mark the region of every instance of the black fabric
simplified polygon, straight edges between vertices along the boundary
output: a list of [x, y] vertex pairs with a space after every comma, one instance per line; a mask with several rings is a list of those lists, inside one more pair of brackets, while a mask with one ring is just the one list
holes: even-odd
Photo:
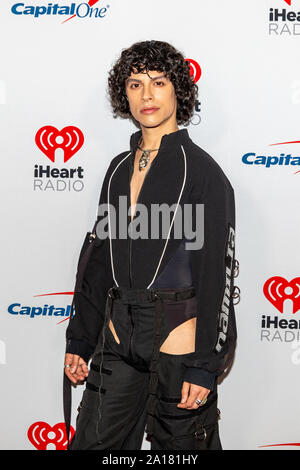
[[[83, 353], [86, 357], [91, 355], [96, 346], [99, 334], [103, 325], [107, 293], [109, 289], [113, 284], [113, 278], [110, 264], [109, 243], [109, 239], [99, 239], [97, 231], [97, 224], [105, 217], [102, 215], [97, 217], [94, 227], [97, 236], [93, 244], [93, 249], [88, 252], [89, 246], [88, 240], [90, 232], [87, 233], [80, 251], [73, 298], [72, 302], [75, 308], [75, 314], [70, 318], [66, 332], [66, 341], [67, 352], [77, 354]], [[99, 200], [99, 204], [103, 204], [107, 202], [107, 189], [110, 171], [112, 166], [111, 162], [103, 182]]]
[[[176, 407], [181, 399], [181, 391], [184, 368], [184, 360], [191, 354], [173, 355], [159, 352], [159, 346], [162, 340], [164, 319], [163, 312], [163, 296], [177, 298], [180, 303], [180, 296], [187, 298], [193, 290], [183, 290], [177, 296], [169, 292], [126, 291], [122, 290], [121, 298], [113, 295], [113, 303], [107, 303], [107, 311], [114, 320], [116, 332], [120, 335], [121, 342], [117, 343], [106, 322], [104, 333], [104, 343], [100, 339], [94, 354], [86, 388], [83, 394], [76, 422], [76, 431], [70, 446], [70, 450], [136, 450], [141, 448], [146, 423], [152, 450], [166, 449], [179, 450], [185, 449], [214, 450], [222, 450], [218, 429], [217, 385], [208, 397], [207, 403], [196, 410], [187, 410]], [[105, 393], [99, 393], [100, 384]], [[110, 370], [110, 374], [102, 372]]]
[[[91, 383], [87, 381], [86, 384], [86, 389], [91, 390], [97, 392], [99, 392], [99, 387], [98, 387]], [[100, 391], [100, 393], [106, 393], [106, 390], [103, 388], [101, 388]]]
[[[216, 375], [208, 372], [200, 368], [194, 367], [187, 367], [183, 379], [188, 382], [198, 385], [200, 385], [208, 389], [212, 390], [214, 386]], [[87, 363], [93, 351], [86, 342], [75, 340], [69, 340], [66, 350], [66, 352], [76, 354], [81, 356]], [[181, 318], [187, 319], [187, 317], [184, 317], [181, 312]], [[174, 323], [176, 317], [172, 319]]]
[[71, 383], [65, 373], [63, 375], [63, 406], [64, 420], [66, 429], [67, 441], [67, 448], [69, 451], [70, 443], [70, 436], [71, 418], [72, 404]]
[[81, 340], [71, 339], [67, 341], [66, 352], [67, 353], [76, 354], [83, 358], [87, 363], [93, 352], [93, 347], [91, 347], [87, 341]]
[[208, 389], [213, 391], [214, 387], [216, 379], [216, 375], [208, 372], [202, 369], [200, 369], [196, 367], [188, 367], [185, 372], [184, 375], [184, 381], [207, 388]]
[[[228, 258], [226, 251], [229, 229], [235, 229], [235, 212], [234, 191], [227, 177], [219, 165], [209, 154], [190, 139], [187, 128], [162, 136], [160, 148], [147, 173], [139, 195], [138, 202], [144, 204], [149, 211], [149, 233], [151, 233], [150, 213], [153, 204], [175, 206], [185, 179], [185, 183], [179, 205], [183, 212], [184, 204], [204, 204], [204, 245], [196, 250], [188, 249], [188, 255], [182, 265], [186, 274], [185, 282], [194, 286], [196, 294], [195, 315], [197, 319], [196, 325], [195, 352], [183, 361], [187, 371], [185, 377], [193, 380], [196, 384], [211, 385], [213, 380], [225, 370], [227, 357], [233, 355], [236, 339], [236, 328], [234, 307], [231, 297], [229, 310], [228, 331], [222, 313], [224, 295], [233, 290], [233, 278], [227, 283]], [[103, 182], [99, 203], [107, 203], [108, 183], [110, 179], [109, 201], [116, 208], [116, 238], [112, 239], [112, 254], [116, 282], [123, 288], [151, 288], [160, 282], [164, 287], [177, 288], [181, 286], [173, 284], [174, 279], [182, 281], [182, 277], [179, 272], [177, 278], [165, 276], [176, 257], [182, 253], [183, 239], [175, 238], [174, 225], [157, 274], [152, 284], [154, 275], [165, 246], [165, 239], [162, 235], [158, 239], [124, 238], [118, 235], [118, 222], [125, 209], [128, 225], [130, 221], [129, 211], [130, 201], [130, 180], [132, 175], [134, 154], [142, 131], [138, 131], [131, 136], [129, 150], [120, 154], [111, 161]], [[109, 238], [103, 239], [97, 232], [97, 244], [94, 248], [86, 266], [80, 289], [74, 293], [75, 315], [70, 321], [66, 332], [68, 352], [78, 353], [80, 351], [86, 356], [95, 349], [104, 320], [105, 301], [108, 290], [115, 282], [112, 272]], [[127, 199], [127, 206], [120, 205], [120, 199], [124, 195]], [[221, 336], [224, 340], [219, 349], [215, 347]], [[196, 216], [195, 210], [191, 216], [195, 228]]]
[[190, 265], [190, 251], [185, 249], [185, 240], [183, 240], [175, 252], [173, 256], [166, 265], [164, 269], [156, 279], [152, 285], [152, 288], [181, 288], [188, 287], [192, 286], [192, 277]]

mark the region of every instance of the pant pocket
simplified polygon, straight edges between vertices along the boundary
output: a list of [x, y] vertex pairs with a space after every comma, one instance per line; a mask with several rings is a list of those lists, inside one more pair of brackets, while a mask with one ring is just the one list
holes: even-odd
[[180, 397], [170, 396], [168, 397], [162, 397], [158, 398], [155, 412], [154, 429], [154, 433], [152, 437], [152, 444], [151, 449], [156, 450], [194, 449], [194, 433], [196, 429], [194, 424], [195, 416], [195, 412], [191, 410], [186, 410], [178, 408], [176, 404], [180, 403]]
[[221, 448], [218, 431], [218, 416], [215, 399], [211, 405], [212, 409], [207, 413], [206, 405], [196, 410], [189, 410], [178, 408], [177, 405], [180, 401], [180, 397], [170, 396], [161, 396], [158, 400], [155, 414], [154, 431], [152, 438], [152, 445], [151, 449], [156, 450], [217, 450]]
[[222, 450], [220, 441], [219, 436], [218, 427], [218, 423], [214, 422], [206, 425], [191, 434], [185, 435], [184, 434], [172, 438], [172, 449], [175, 450]]

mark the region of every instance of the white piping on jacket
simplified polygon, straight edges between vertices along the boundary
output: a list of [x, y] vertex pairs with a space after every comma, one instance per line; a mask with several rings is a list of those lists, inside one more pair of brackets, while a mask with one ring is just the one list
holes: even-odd
[[[187, 165], [186, 160], [186, 156], [183, 145], [181, 145], [184, 161], [184, 174], [183, 181], [180, 193], [178, 199], [177, 203], [170, 226], [164, 248], [162, 253], [156, 270], [152, 280], [147, 287], [148, 290], [153, 283], [156, 277], [162, 261], [169, 239], [172, 227], [174, 223], [175, 218], [184, 188], [186, 181], [186, 171]], [[107, 193], [108, 209], [108, 223], [109, 229], [110, 251], [111, 265], [113, 278], [115, 283], [118, 288], [119, 286], [116, 280], [115, 275], [113, 259], [112, 251], [111, 234], [110, 214], [109, 207], [110, 207], [109, 202], [109, 196], [110, 186], [111, 180], [114, 174], [123, 161], [128, 158], [131, 153], [130, 151], [129, 154], [121, 160], [121, 161], [116, 167], [112, 173], [109, 180]]]
[[182, 186], [177, 203], [176, 209], [173, 216], [170, 226], [168, 234], [163, 251], [161, 256], [156, 270], [153, 278], [149, 285], [147, 287], [148, 290], [153, 283], [156, 277], [163, 258], [169, 239], [171, 230], [173, 225], [176, 214], [185, 184], [186, 180], [186, 166], [187, 168], [186, 159], [186, 155], [183, 147], [181, 144], [181, 147], [183, 154], [185, 164], [184, 173], [183, 183]]
[[110, 251], [111, 265], [113, 278], [115, 283], [118, 288], [119, 286], [119, 285], [116, 280], [115, 275], [113, 260], [112, 250], [111, 233], [110, 214], [110, 206], [109, 199], [110, 185], [112, 177], [122, 162], [127, 158], [128, 158], [131, 153], [130, 151], [129, 154], [121, 160], [112, 173], [109, 180], [107, 192], [108, 215], [108, 217], [109, 235], [110, 245]]

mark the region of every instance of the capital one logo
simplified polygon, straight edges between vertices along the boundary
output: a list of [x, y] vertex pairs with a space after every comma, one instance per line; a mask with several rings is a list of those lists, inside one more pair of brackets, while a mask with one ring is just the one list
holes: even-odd
[[[57, 318], [62, 317], [64, 318], [57, 323], [58, 324], [62, 323], [70, 318], [74, 310], [74, 305], [72, 309], [72, 304], [68, 304], [67, 306], [56, 306], [50, 302], [43, 305], [22, 305], [19, 301], [10, 303], [7, 310], [9, 314], [16, 318], [18, 317], [30, 319], [41, 318]], [[33, 296], [36, 297], [52, 296], [61, 295], [69, 295], [73, 296], [75, 292], [65, 291], [57, 292], [45, 294], [40, 294]], [[1, 363], [1, 357], [3, 357], [1, 341], [0, 342], [0, 365]]]
[[190, 73], [190, 75], [195, 83], [200, 79], [202, 71], [201, 72], [201, 68], [198, 62], [193, 59], [187, 58], [184, 60], [189, 63]]
[[88, 2], [82, 2], [78, 4], [73, 2], [69, 5], [61, 5], [57, 3], [49, 3], [46, 5], [37, 5], [37, 0], [34, 5], [26, 5], [22, 2], [17, 2], [11, 6], [11, 13], [18, 16], [26, 15], [24, 16], [31, 16], [36, 19], [37, 19], [43, 16], [59, 16], [61, 19], [64, 15], [69, 17], [61, 22], [64, 23], [75, 17], [82, 19], [91, 18], [97, 18], [101, 19], [105, 18], [110, 5], [93, 7], [96, 4], [98, 4], [99, 0], [88, 0]]
[[265, 296], [280, 313], [283, 313], [284, 307], [284, 302], [288, 299], [292, 301], [293, 305], [293, 315], [300, 309], [300, 277], [294, 278], [289, 283], [285, 278], [278, 276], [274, 276], [266, 281], [263, 287], [263, 291]]
[[[57, 423], [52, 427], [47, 422], [39, 421], [32, 424], [27, 431], [27, 435], [29, 440], [37, 450], [47, 450], [55, 448], [55, 450], [67, 450], [67, 437], [65, 423]], [[75, 433], [74, 429], [71, 425], [70, 430], [70, 442], [73, 437]]]
[[68, 126], [64, 128], [60, 131], [56, 128], [47, 124], [38, 130], [35, 136], [35, 140], [36, 144], [41, 151], [53, 162], [55, 162], [55, 151], [59, 148], [64, 149], [64, 162], [66, 162], [75, 155], [82, 146], [84, 142], [84, 137], [82, 131], [78, 127], [72, 126]]

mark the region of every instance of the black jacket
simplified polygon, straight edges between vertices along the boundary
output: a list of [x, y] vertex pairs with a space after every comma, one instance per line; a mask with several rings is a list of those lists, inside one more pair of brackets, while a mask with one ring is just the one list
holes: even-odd
[[[146, 174], [137, 202], [144, 204], [150, 210], [151, 204], [167, 204], [175, 208], [177, 203], [183, 214], [184, 204], [204, 204], [204, 245], [196, 250], [189, 250], [189, 273], [192, 283], [196, 290], [197, 310], [195, 353], [185, 361], [186, 369], [184, 380], [212, 389], [215, 377], [223, 372], [228, 351], [236, 339], [235, 315], [232, 296], [233, 286], [235, 213], [234, 191], [228, 179], [219, 165], [212, 157], [192, 141], [186, 128], [163, 136], [159, 150]], [[157, 287], [157, 280], [164, 278], [164, 274], [185, 238], [183, 234], [178, 240], [178, 233], [174, 236], [176, 218], [168, 238], [161, 236], [157, 239], [127, 238], [118, 236], [118, 222], [116, 228], [117, 237], [111, 239], [111, 245], [109, 238], [97, 237], [95, 246], [86, 268], [81, 291], [74, 293], [75, 316], [70, 320], [66, 333], [67, 341], [67, 352], [78, 354], [87, 360], [93, 352], [103, 323], [106, 299], [108, 289], [113, 286], [144, 288]], [[118, 155], [111, 161], [103, 182], [99, 204], [108, 203], [116, 208], [118, 221], [119, 212], [126, 209], [127, 225], [131, 222], [128, 213], [130, 202], [130, 178], [132, 174], [134, 157], [141, 134], [141, 130], [131, 135], [129, 150]], [[121, 209], [119, 196], [127, 196], [127, 205]], [[193, 211], [191, 218], [195, 230], [196, 212]], [[176, 284], [168, 287], [181, 287]]]

